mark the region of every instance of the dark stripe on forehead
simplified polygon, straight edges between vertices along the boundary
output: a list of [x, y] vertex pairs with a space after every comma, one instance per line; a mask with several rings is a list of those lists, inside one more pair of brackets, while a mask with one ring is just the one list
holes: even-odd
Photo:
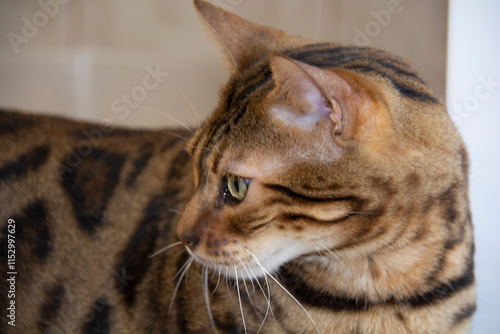
[[335, 47], [328, 45], [322, 45], [323, 49], [309, 50], [306, 45], [307, 50], [297, 52], [293, 50], [284, 53], [294, 59], [299, 60], [321, 68], [332, 67], [347, 67], [350, 65], [357, 65], [365, 62], [367, 65], [366, 69], [373, 70], [368, 66], [377, 66], [381, 68], [385, 68], [413, 78], [423, 84], [425, 83], [414, 70], [410, 68], [409, 64], [402, 59], [396, 57], [377, 49], [346, 46], [339, 46]]
[[[412, 99], [438, 103], [437, 99], [433, 96], [429, 89], [419, 75], [403, 60], [384, 51], [365, 47], [343, 46], [335, 46], [327, 44], [307, 45], [298, 49], [290, 50], [283, 53], [292, 58], [320, 68], [336, 68], [353, 70], [357, 70], [367, 73], [374, 73], [391, 81], [399, 92], [403, 95]], [[407, 84], [413, 82], [412, 86]]]
[[[390, 74], [393, 73], [404, 76], [408, 79], [409, 78], [416, 80], [419, 84], [426, 85], [422, 78], [420, 78], [416, 72], [410, 69], [406, 66], [401, 64], [396, 65], [392, 59], [379, 59], [376, 63], [367, 61], [365, 66], [363, 63], [360, 63], [351, 65], [347, 65], [346, 68], [351, 69], [356, 69], [367, 72], [372, 71], [379, 74], [386, 72]], [[378, 71], [374, 71], [375, 68]]]
[[[230, 132], [231, 128], [237, 125], [240, 119], [244, 116], [248, 109], [247, 107], [250, 99], [254, 93], [271, 82], [271, 71], [267, 62], [260, 65], [256, 65], [252, 71], [253, 77], [249, 79], [245, 77], [236, 79], [231, 85], [229, 89], [229, 95], [224, 106], [223, 115], [220, 115], [217, 121], [210, 125], [211, 131], [207, 136], [203, 146], [205, 149], [201, 156], [201, 161], [205, 160], [210, 152], [212, 152], [211, 147], [215, 145], [223, 136]], [[220, 151], [214, 162], [216, 166], [220, 157]]]
[[228, 104], [228, 118], [222, 121], [225, 126], [220, 128], [220, 130], [212, 138], [213, 141], [218, 141], [223, 134], [228, 132], [231, 125], [236, 125], [241, 117], [246, 113], [249, 100], [253, 93], [266, 84], [271, 78], [271, 73], [270, 69], [267, 65], [259, 70], [259, 75], [253, 80], [248, 82], [246, 86], [230, 98], [232, 98]]
[[[375, 74], [391, 81], [398, 92], [404, 96], [416, 100], [438, 103], [438, 101], [419, 75], [415, 72], [407, 62], [382, 50], [366, 47], [345, 46], [326, 43], [321, 43], [304, 46], [296, 49], [284, 51], [283, 54], [289, 57], [320, 68], [337, 68]], [[221, 106], [216, 118], [208, 124], [209, 130], [202, 146], [205, 150], [200, 154], [199, 168], [204, 169], [211, 166], [202, 166], [201, 164], [206, 161], [211, 152], [217, 154], [213, 160], [216, 171], [221, 152], [212, 149], [222, 138], [234, 128], [249, 109], [248, 107], [251, 96], [262, 87], [271, 81], [272, 75], [267, 58], [247, 69], [248, 75], [243, 74], [233, 79], [228, 85], [225, 93], [227, 97]], [[201, 139], [195, 142], [197, 147]]]
[[204, 122], [200, 127], [193, 135], [188, 143], [188, 145], [186, 148], [189, 154], [194, 156], [194, 155], [198, 148], [203, 137], [203, 129], [207, 122], [205, 120]]
[[354, 61], [360, 59], [360, 50], [356, 48], [346, 47], [333, 47], [324, 46], [324, 48], [319, 50], [310, 50], [305, 47], [300, 49], [301, 51], [291, 50], [283, 53], [291, 58], [319, 68], [338, 67], [350, 64]]
[[[418, 81], [421, 89], [426, 87], [421, 78], [418, 78], [415, 74], [405, 73], [400, 70], [391, 70], [380, 67], [373, 64], [372, 65], [358, 64], [344, 66], [346, 69], [357, 70], [367, 73], [371, 72], [390, 80], [399, 93], [409, 98], [413, 99], [426, 101], [434, 103], [439, 103], [437, 99], [433, 97], [427, 88], [426, 91], [418, 90], [418, 91], [408, 85], [407, 83], [411, 83], [411, 79]], [[394, 76], [398, 74], [403, 77]]]

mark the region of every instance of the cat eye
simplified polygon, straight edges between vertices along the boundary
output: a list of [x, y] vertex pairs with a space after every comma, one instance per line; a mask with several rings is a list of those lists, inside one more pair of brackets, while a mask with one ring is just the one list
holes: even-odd
[[226, 200], [230, 199], [229, 196], [233, 199], [239, 202], [243, 200], [246, 194], [249, 182], [249, 179], [244, 178], [237, 176], [232, 175], [228, 175], [226, 178], [226, 190], [224, 193], [224, 199]]

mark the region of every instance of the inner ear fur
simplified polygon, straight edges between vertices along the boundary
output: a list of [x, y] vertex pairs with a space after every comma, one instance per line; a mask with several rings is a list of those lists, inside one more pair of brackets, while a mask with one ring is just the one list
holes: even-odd
[[[305, 118], [300, 116], [315, 115], [319, 121], [328, 121], [332, 132], [335, 136], [340, 136], [346, 139], [356, 137], [359, 133], [364, 131], [363, 126], [375, 116], [376, 110], [372, 109], [376, 106], [372, 101], [372, 94], [368, 84], [351, 72], [337, 69], [323, 69], [298, 61], [277, 53], [273, 53], [270, 60], [275, 88], [272, 94], [283, 103], [288, 104], [287, 113], [291, 110], [298, 116], [292, 119], [297, 122], [302, 122]], [[303, 123], [296, 125], [303, 127]]]

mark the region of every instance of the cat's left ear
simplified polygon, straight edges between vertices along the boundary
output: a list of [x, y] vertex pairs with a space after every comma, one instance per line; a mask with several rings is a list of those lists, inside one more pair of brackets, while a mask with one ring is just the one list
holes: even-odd
[[275, 106], [273, 110], [274, 116], [291, 125], [308, 130], [314, 130], [319, 123], [327, 122], [330, 126], [332, 133], [337, 136], [351, 132], [353, 124], [356, 120], [359, 110], [364, 108], [366, 101], [352, 85], [338, 73], [331, 70], [318, 68], [287, 57], [280, 54], [271, 54], [271, 67], [275, 88], [272, 95], [275, 100]]
[[287, 34], [281, 30], [256, 24], [227, 11], [217, 7], [205, 1], [195, 0], [194, 4], [198, 12], [223, 47], [230, 64], [235, 68], [239, 65], [244, 65], [246, 62], [254, 60], [255, 56], [274, 48], [283, 40], [287, 38]]

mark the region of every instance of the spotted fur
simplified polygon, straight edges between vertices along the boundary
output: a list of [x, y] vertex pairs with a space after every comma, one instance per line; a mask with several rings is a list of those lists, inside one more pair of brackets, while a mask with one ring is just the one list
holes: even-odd
[[[443, 105], [409, 64], [404, 60], [379, 49], [313, 42], [252, 23], [204, 2], [195, 1], [198, 11], [222, 44], [232, 68], [231, 79], [222, 89], [219, 106], [186, 144], [187, 131], [139, 131], [107, 128], [101, 129], [96, 125], [10, 111], [0, 111], [0, 231], [0, 253], [7, 259], [8, 219], [15, 220], [16, 254], [16, 327], [0, 322], [1, 333], [467, 333], [475, 310], [474, 241], [468, 194], [468, 161], [465, 147]], [[232, 198], [227, 185], [229, 176], [246, 180], [248, 187], [242, 200]], [[7, 285], [1, 284], [0, 309], [8, 308]], [[0, 278], [6, 282], [8, 270], [4, 259]]]

